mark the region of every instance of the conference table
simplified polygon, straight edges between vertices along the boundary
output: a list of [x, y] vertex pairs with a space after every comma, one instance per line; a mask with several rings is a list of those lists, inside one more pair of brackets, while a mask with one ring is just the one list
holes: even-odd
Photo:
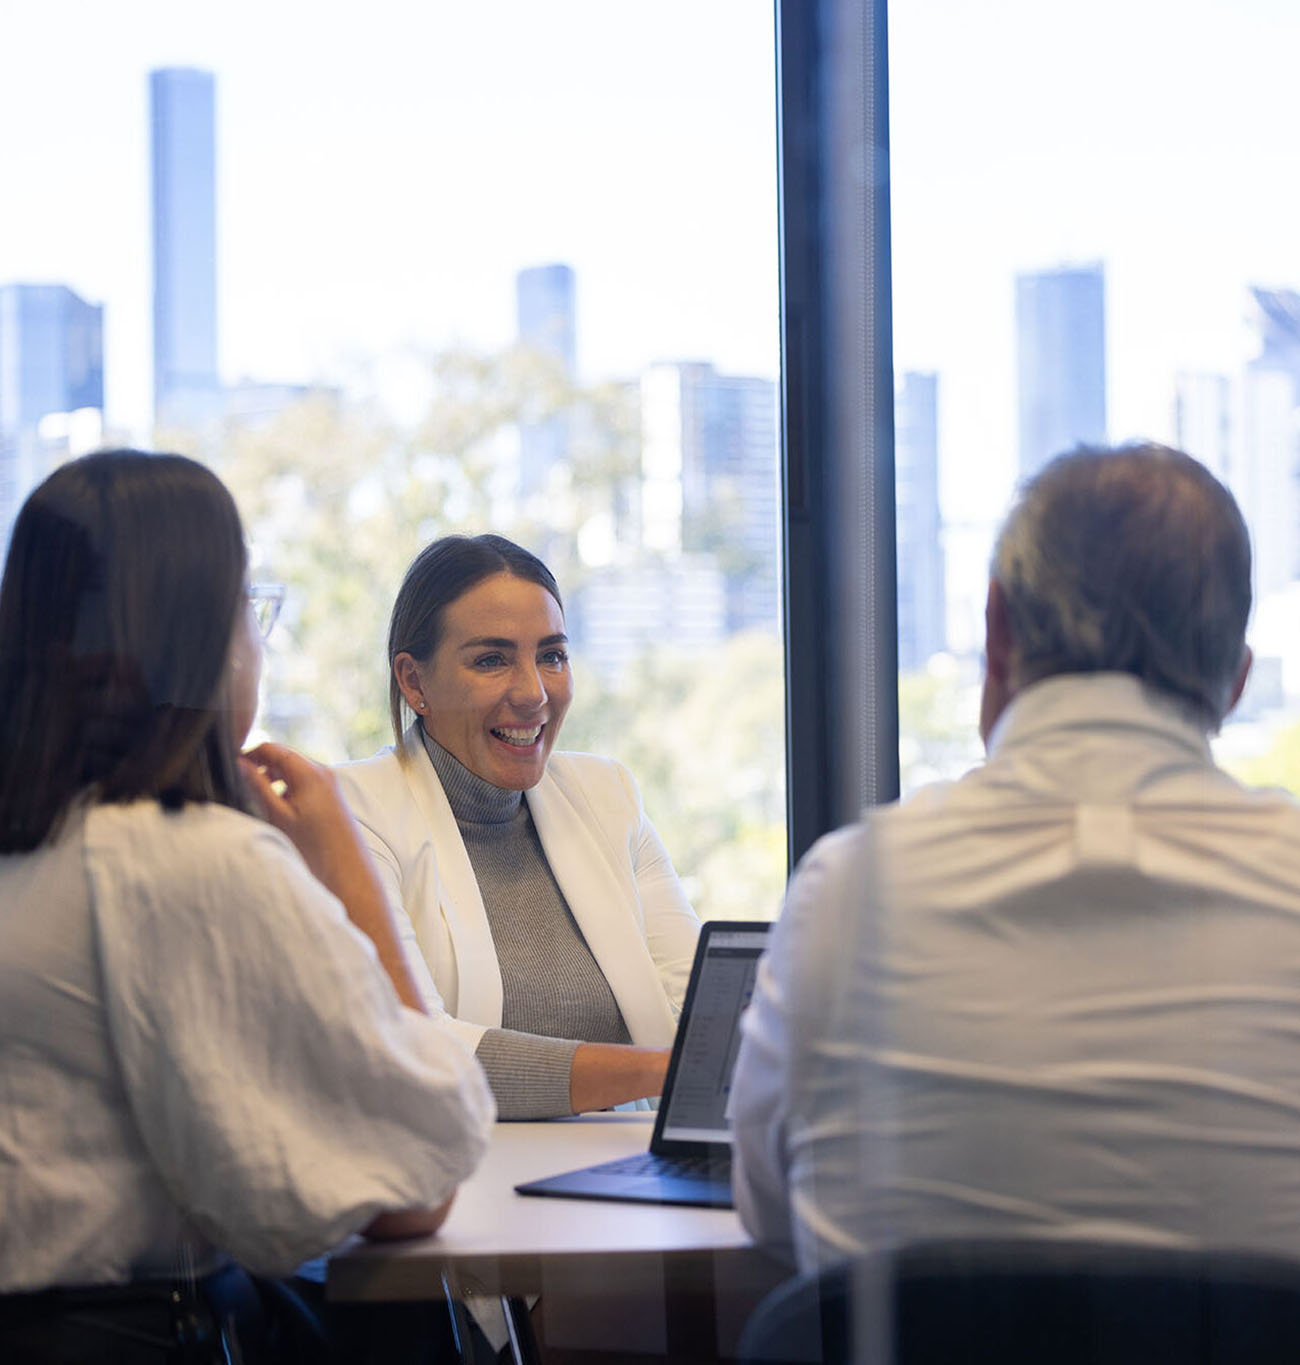
[[733, 1210], [522, 1196], [514, 1191], [516, 1183], [648, 1149], [653, 1117], [649, 1113], [606, 1112], [540, 1122], [496, 1124], [488, 1152], [475, 1174], [461, 1187], [447, 1221], [436, 1236], [395, 1243], [367, 1243], [354, 1239], [329, 1256], [326, 1278], [327, 1298], [341, 1302], [457, 1301], [482, 1296], [502, 1299], [515, 1360], [535, 1360], [538, 1347], [525, 1303], [540, 1295], [543, 1345], [548, 1359], [643, 1356], [681, 1362], [731, 1359], [741, 1328], [756, 1302], [790, 1271], [754, 1247]]

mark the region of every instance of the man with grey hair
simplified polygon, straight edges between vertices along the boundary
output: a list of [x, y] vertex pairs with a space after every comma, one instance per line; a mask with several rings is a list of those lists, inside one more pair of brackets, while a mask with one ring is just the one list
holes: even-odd
[[804, 1269], [871, 1248], [942, 1238], [1038, 1238], [1300, 1253], [1300, 807], [1284, 794], [1246, 790], [1215, 765], [1207, 741], [1242, 693], [1249, 667], [1250, 548], [1234, 499], [1203, 467], [1179, 452], [1148, 445], [1070, 453], [1049, 464], [1024, 490], [996, 545], [986, 615], [986, 671], [980, 723], [988, 759], [960, 781], [935, 786], [821, 840], [798, 868], [759, 976], [733, 1083], [737, 1206], [757, 1239], [792, 1249]]
[[1251, 557], [1247, 530], [1232, 495], [1201, 465], [1177, 451], [1145, 444], [1110, 452], [1084, 448], [1054, 461], [1028, 486], [1005, 524], [995, 547], [987, 617], [989, 666], [980, 722], [984, 740], [1015, 692], [1052, 676], [1107, 672], [1132, 673], [1162, 696], [1175, 700], [1203, 730], [1214, 732], [1240, 695], [1250, 662], [1244, 633], [1251, 603]]

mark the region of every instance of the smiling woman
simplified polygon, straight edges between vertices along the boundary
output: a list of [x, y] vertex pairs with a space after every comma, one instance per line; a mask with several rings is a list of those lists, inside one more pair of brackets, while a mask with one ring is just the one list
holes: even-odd
[[545, 587], [502, 571], [478, 584], [443, 610], [442, 643], [424, 664], [404, 650], [393, 659], [394, 677], [407, 703], [423, 718], [427, 732], [467, 768], [495, 786], [521, 792], [539, 783], [573, 694], [563, 615], [558, 599]]
[[485, 1068], [503, 1118], [548, 1117], [658, 1095], [699, 927], [629, 772], [613, 760], [554, 750], [573, 692], [561, 595], [551, 571], [532, 554], [500, 536], [447, 537], [428, 546], [410, 566], [394, 606], [389, 634], [390, 696], [395, 744], [373, 758], [338, 770], [342, 787], [370, 842], [428, 1008], [450, 1014]]

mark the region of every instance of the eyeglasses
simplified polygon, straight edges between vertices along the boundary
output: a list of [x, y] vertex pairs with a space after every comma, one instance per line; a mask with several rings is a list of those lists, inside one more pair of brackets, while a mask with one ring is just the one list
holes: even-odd
[[282, 583], [251, 583], [247, 593], [249, 604], [263, 640], [268, 637], [278, 618], [284, 602], [286, 589]]

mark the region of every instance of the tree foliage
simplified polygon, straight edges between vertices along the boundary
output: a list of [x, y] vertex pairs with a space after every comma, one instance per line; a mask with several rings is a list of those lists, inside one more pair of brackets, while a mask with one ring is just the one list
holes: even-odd
[[1264, 787], [1281, 788], [1300, 795], [1300, 723], [1279, 728], [1272, 734], [1269, 748], [1253, 756], [1225, 757], [1220, 760], [1225, 768], [1246, 785]]
[[[635, 535], [640, 423], [634, 388], [575, 389], [548, 359], [519, 350], [491, 356], [459, 351], [427, 358], [428, 407], [418, 421], [402, 425], [375, 407], [351, 405], [330, 392], [316, 393], [260, 422], [231, 423], [191, 450], [214, 465], [236, 496], [252, 546], [253, 578], [273, 578], [287, 585], [286, 606], [268, 648], [262, 720], [267, 733], [327, 762], [367, 755], [388, 742], [386, 637], [390, 608], [405, 569], [424, 544], [445, 533], [499, 531], [543, 555], [570, 599], [589, 573], [576, 549], [584, 528], [597, 521], [620, 537]], [[645, 803], [702, 915], [767, 918], [777, 910], [785, 873], [782, 651], [776, 636], [733, 636], [704, 656], [677, 653], [668, 639], [616, 682], [605, 682], [576, 658], [577, 696], [561, 740], [562, 746], [610, 754], [626, 762], [642, 788]], [[569, 458], [531, 496], [518, 496], [516, 453], [520, 428], [561, 415]]]
[[785, 809], [784, 682], [781, 644], [777, 636], [755, 632], [732, 636], [704, 659], [665, 648], [646, 655], [617, 688], [603, 688], [594, 678], [580, 676], [573, 713], [564, 733], [565, 746], [614, 755], [625, 763], [638, 779], [648, 811], [684, 877], [694, 904], [711, 918], [771, 919], [779, 908], [786, 875]]
[[[253, 548], [254, 574], [274, 577], [288, 586], [285, 610], [268, 655], [266, 725], [286, 741], [330, 761], [369, 754], [388, 740], [386, 636], [390, 607], [406, 567], [423, 546], [440, 535], [496, 530], [543, 554], [563, 582], [574, 565], [576, 538], [584, 523], [601, 510], [635, 468], [636, 416], [617, 387], [575, 391], [546, 359], [520, 350], [489, 357], [461, 350], [428, 358], [428, 407], [420, 421], [404, 427], [373, 407], [348, 406], [332, 393], [317, 393], [257, 424], [229, 424], [216, 445], [202, 451], [235, 492]], [[527, 502], [514, 497], [512, 455], [518, 427], [562, 411], [571, 432], [569, 462]]]

